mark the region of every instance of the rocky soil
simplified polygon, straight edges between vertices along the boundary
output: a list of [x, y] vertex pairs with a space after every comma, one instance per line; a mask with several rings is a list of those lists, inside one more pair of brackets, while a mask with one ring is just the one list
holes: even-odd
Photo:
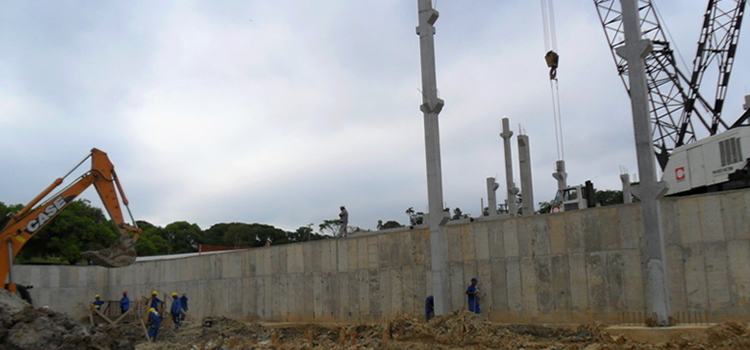
[[89, 327], [78, 323], [67, 315], [48, 309], [33, 307], [0, 289], [0, 321], [4, 327], [0, 331], [0, 350], [32, 349], [91, 350], [131, 350], [179, 349], [194, 350], [270, 349], [306, 350], [313, 349], [449, 349], [482, 350], [486, 349], [593, 350], [629, 350], [640, 349], [665, 350], [750, 349], [750, 330], [745, 323], [728, 323], [715, 326], [702, 336], [683, 334], [671, 342], [654, 344], [636, 342], [624, 336], [609, 333], [604, 325], [585, 325], [569, 328], [559, 328], [536, 325], [502, 325], [489, 323], [481, 316], [461, 311], [437, 317], [429, 323], [404, 315], [382, 324], [293, 324], [263, 325], [247, 323], [218, 316], [197, 320], [188, 319], [177, 331], [166, 319], [156, 342], [149, 342], [140, 323]]

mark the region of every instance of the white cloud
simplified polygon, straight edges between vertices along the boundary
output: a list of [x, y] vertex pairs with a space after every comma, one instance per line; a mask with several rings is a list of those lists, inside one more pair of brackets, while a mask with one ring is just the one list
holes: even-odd
[[[416, 3], [395, 0], [371, 2], [357, 1], [310, 2], [182, 1], [120, 3], [108, 0], [86, 7], [68, 3], [16, 3], [0, 15], [0, 43], [5, 50], [0, 62], [0, 141], [6, 150], [0, 157], [4, 165], [0, 181], [13, 184], [0, 199], [7, 203], [26, 202], [94, 147], [107, 151], [115, 164], [136, 217], [161, 226], [181, 219], [207, 227], [215, 223], [236, 221], [268, 223], [288, 230], [336, 217], [339, 204], [348, 206], [351, 224], [373, 229], [378, 219], [406, 222], [405, 208], [427, 209], [423, 122], [419, 109], [421, 88]], [[486, 198], [485, 177], [498, 176], [500, 201], [505, 190], [500, 118], [508, 116], [517, 135], [519, 123], [530, 137], [536, 201], [552, 199], [557, 184], [551, 177], [557, 152], [538, 3], [481, 1], [456, 3], [439, 1], [436, 43], [438, 88], [446, 104], [440, 118], [444, 195], [447, 205], [478, 216], [480, 199]], [[619, 79], [593, 5], [573, 4], [555, 9], [560, 57], [559, 76], [565, 152], [570, 184], [592, 179], [598, 188], [619, 189], [619, 167], [636, 171], [628, 98]], [[679, 3], [659, 7], [684, 55], [693, 53], [704, 5]], [[724, 115], [738, 115], [749, 73], [742, 60], [750, 51], [746, 34], [742, 38]], [[518, 185], [517, 142], [513, 140], [515, 179]]]

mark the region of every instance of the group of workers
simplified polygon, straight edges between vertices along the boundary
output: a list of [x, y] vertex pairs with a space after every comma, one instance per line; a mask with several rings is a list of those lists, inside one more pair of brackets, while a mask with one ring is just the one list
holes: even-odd
[[[467, 295], [469, 311], [477, 314], [481, 313], [479, 290], [477, 286], [478, 282], [477, 278], [472, 278], [471, 283], [466, 290], [465, 293]], [[430, 322], [430, 319], [434, 317], [434, 298], [432, 294], [426, 298], [425, 307], [425, 311], [426, 321]]]
[[[157, 311], [163, 303], [158, 297], [158, 292], [153, 290], [150, 300], [149, 314], [147, 324], [149, 338], [155, 340], [158, 335], [159, 326], [162, 318]], [[180, 298], [177, 292], [172, 293], [172, 302], [170, 311], [175, 328], [185, 319], [185, 313], [188, 309], [188, 299], [185, 293]], [[477, 286], [478, 282], [477, 278], [472, 278], [471, 283], [467, 288], [465, 292], [467, 298], [469, 311], [477, 314], [481, 313], [479, 290]], [[427, 297], [425, 304], [425, 314], [427, 322], [434, 317], [434, 297], [431, 295]], [[130, 309], [130, 300], [127, 295], [127, 291], [123, 291], [123, 296], [120, 302], [120, 307], [123, 314]], [[104, 303], [97, 294], [91, 306], [98, 311]]]
[[[153, 290], [149, 302], [148, 317], [147, 321], [148, 335], [151, 340], [156, 340], [162, 318], [158, 311], [165, 303], [158, 298], [158, 292]], [[188, 297], [184, 292], [181, 297], [176, 292], [171, 294], [172, 300], [170, 312], [176, 330], [179, 324], [185, 319], [186, 312], [188, 309]], [[121, 314], [124, 314], [130, 310], [131, 302], [126, 290], [121, 293], [123, 295], [119, 302]], [[101, 296], [97, 294], [92, 305], [92, 310], [100, 310], [104, 303], [101, 299]]]

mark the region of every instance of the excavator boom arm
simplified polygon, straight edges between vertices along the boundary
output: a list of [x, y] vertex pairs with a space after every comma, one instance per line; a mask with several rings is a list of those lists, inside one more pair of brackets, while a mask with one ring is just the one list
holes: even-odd
[[0, 258], [0, 281], [5, 281], [11, 267], [12, 260], [26, 243], [47, 224], [57, 216], [85, 190], [94, 184], [107, 212], [114, 223], [120, 236], [119, 242], [114, 248], [108, 249], [104, 257], [100, 252], [83, 252], [84, 257], [91, 259], [98, 264], [111, 267], [128, 265], [134, 261], [135, 257], [134, 244], [138, 234], [141, 230], [125, 223], [117, 192], [124, 198], [124, 194], [120, 187], [112, 164], [105, 153], [97, 149], [91, 149], [92, 169], [80, 177], [61, 191], [38, 206], [33, 207], [63, 181], [57, 179], [51, 186], [46, 189], [8, 222], [5, 227], [0, 228]]

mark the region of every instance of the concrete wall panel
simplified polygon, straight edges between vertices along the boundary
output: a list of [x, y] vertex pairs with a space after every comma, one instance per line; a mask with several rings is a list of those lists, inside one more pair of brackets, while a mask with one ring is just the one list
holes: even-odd
[[514, 219], [502, 221], [502, 227], [503, 243], [505, 248], [504, 257], [509, 258], [516, 258], [520, 256], [519, 243], [517, 223], [520, 220]]
[[684, 245], [689, 245], [702, 242], [701, 231], [701, 225], [699, 211], [699, 197], [689, 197], [680, 201], [678, 213], [679, 217], [678, 217], [681, 236], [681, 243]]
[[540, 308], [537, 295], [538, 281], [535, 260], [529, 257], [522, 257], [520, 260], [521, 295], [522, 293], [521, 299], [523, 311], [529, 315], [532, 319], [538, 317], [540, 313]]
[[481, 223], [475, 226], [473, 241], [474, 241], [476, 255], [475, 259], [485, 261], [490, 259], [489, 246], [489, 236], [487, 224]]
[[[685, 286], [686, 285], [685, 274], [685, 265], [683, 262], [683, 249], [679, 246], [666, 246], [667, 261], [677, 262], [678, 263], [667, 264], [667, 271], [669, 282], [670, 298], [671, 306], [674, 311], [685, 311], [689, 310]], [[644, 281], [638, 281], [637, 285], [642, 285]], [[645, 296], [641, 296], [643, 299]]]
[[734, 191], [732, 192], [720, 197], [720, 201], [724, 234], [727, 240], [745, 240], [750, 239], [750, 227], [746, 218], [748, 215], [746, 197], [744, 192]]
[[507, 293], [509, 314], [518, 317], [524, 310], [524, 305], [522, 285], [522, 279], [521, 262], [519, 258], [506, 260], [506, 273]]
[[533, 238], [531, 243], [532, 249], [532, 256], [545, 256], [549, 255], [551, 250], [550, 245], [550, 240], [549, 227], [547, 223], [547, 217], [541, 216], [533, 216], [530, 221], [533, 226]]
[[750, 242], [743, 240], [730, 241], [727, 247], [727, 254], [729, 258], [729, 283], [731, 292], [733, 297], [732, 305], [746, 305], [750, 304]]
[[570, 212], [566, 212], [563, 214], [565, 218], [566, 246], [568, 254], [581, 253], [585, 252], [584, 237], [584, 230], [585, 228], [583, 220], [583, 215], [581, 211], [574, 211]]
[[566, 240], [565, 221], [565, 216], [561, 215], [554, 215], [549, 217], [548, 223], [549, 227], [550, 253], [556, 255], [566, 254], [567, 252]]
[[552, 299], [554, 302], [554, 311], [566, 311], [571, 309], [571, 292], [570, 269], [567, 255], [555, 255], [551, 257], [550, 261], [552, 292]]
[[[324, 321], [377, 322], [404, 312], [422, 317], [424, 299], [432, 290], [429, 232], [425, 229], [404, 228], [337, 239], [175, 259], [140, 262], [129, 267], [112, 269], [90, 266], [16, 266], [17, 283], [36, 285], [31, 294], [38, 302], [81, 317], [95, 292], [115, 301], [125, 288], [133, 298], [149, 295], [151, 290], [157, 290], [162, 298], [172, 292], [187, 292], [191, 299], [191, 317], [220, 314], [264, 321]], [[639, 204], [635, 204], [518, 218], [496, 219], [479, 218], [474, 222], [451, 222], [447, 227], [448, 283], [452, 309], [466, 309], [465, 289], [471, 277], [479, 277], [484, 310], [492, 320], [508, 322], [580, 322], [616, 320], [620, 312], [642, 312], [646, 310], [645, 295], [646, 286], [642, 224]], [[670, 295], [673, 310], [706, 312], [713, 321], [750, 319], [750, 232], [750, 189], [723, 193], [664, 199], [661, 204], [666, 248]]]
[[704, 242], [724, 241], [725, 240], [723, 223], [721, 201], [720, 197], [712, 196], [701, 196], [699, 201], [700, 211], [701, 234]]
[[702, 245], [691, 245], [684, 248], [683, 253], [685, 276], [685, 289], [687, 297], [687, 306], [688, 310], [700, 310], [708, 307], [708, 296], [707, 292], [705, 259]]
[[535, 259], [535, 265], [534, 267], [536, 275], [534, 279], [536, 282], [535, 292], [540, 313], [545, 314], [551, 314], [555, 309], [555, 299], [552, 272], [552, 259], [550, 256], [546, 256]]
[[[620, 206], [619, 215], [619, 222], [620, 228], [619, 230], [621, 238], [620, 240], [622, 249], [639, 249], [641, 245], [641, 241], [643, 229], [643, 226], [640, 206], [633, 204]], [[669, 222], [673, 221], [667, 220]]]
[[705, 248], [706, 275], [708, 290], [708, 296], [709, 308], [714, 309], [721, 309], [731, 307], [729, 276], [726, 242], [712, 242], [706, 243]]
[[492, 311], [491, 316], [492, 318], [497, 319], [502, 315], [508, 313], [509, 309], [508, 304], [508, 284], [506, 278], [506, 264], [505, 260], [491, 260], [490, 264], [492, 291], [491, 297], [492, 306], [490, 310]]

